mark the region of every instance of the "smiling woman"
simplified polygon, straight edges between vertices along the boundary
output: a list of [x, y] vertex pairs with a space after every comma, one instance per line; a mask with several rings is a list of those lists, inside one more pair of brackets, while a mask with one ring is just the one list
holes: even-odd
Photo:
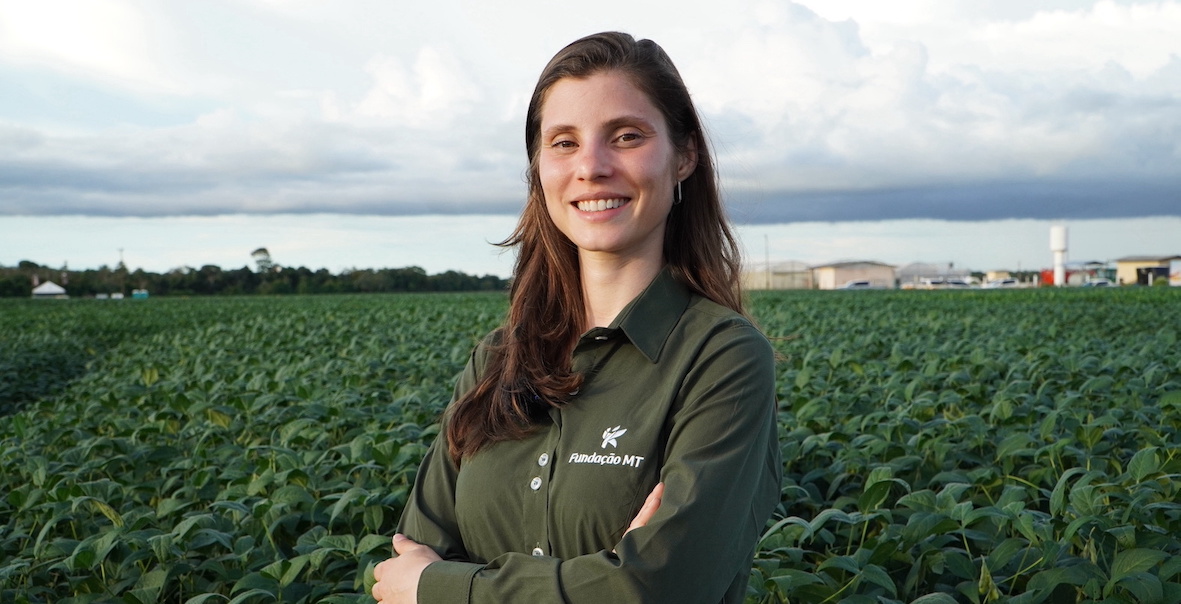
[[519, 248], [506, 323], [479, 343], [458, 382], [440, 434], [423, 463], [393, 542], [396, 556], [376, 566], [373, 596], [382, 602], [564, 602], [742, 602], [756, 541], [778, 497], [782, 469], [777, 438], [773, 355], [769, 343], [745, 316], [738, 284], [738, 250], [722, 210], [713, 165], [699, 119], [678, 72], [659, 45], [618, 33], [603, 33], [578, 40], [558, 53], [543, 71], [528, 109], [525, 140], [530, 161], [528, 200], [515, 232], [504, 244]]

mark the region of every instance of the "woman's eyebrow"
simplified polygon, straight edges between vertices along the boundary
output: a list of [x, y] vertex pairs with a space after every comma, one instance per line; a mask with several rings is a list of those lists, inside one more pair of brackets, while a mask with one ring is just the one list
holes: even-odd
[[[656, 127], [646, 118], [636, 115], [624, 115], [610, 119], [602, 125], [604, 130], [613, 130], [620, 127], [627, 126], [636, 126], [647, 131], [655, 131]], [[578, 127], [568, 124], [556, 124], [544, 129], [542, 133], [543, 139], [547, 139], [564, 132], [577, 131]]]
[[575, 126], [564, 124], [557, 124], [547, 128], [542, 131], [542, 136], [543, 140], [546, 140], [561, 133], [576, 130]]
[[624, 126], [636, 126], [646, 130], [656, 130], [655, 126], [647, 119], [643, 117], [634, 115], [624, 115], [612, 119], [605, 123], [605, 128], [610, 130]]

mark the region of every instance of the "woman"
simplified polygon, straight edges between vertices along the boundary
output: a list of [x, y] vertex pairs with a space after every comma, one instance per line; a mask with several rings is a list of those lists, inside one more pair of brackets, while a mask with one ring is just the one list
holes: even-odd
[[376, 566], [373, 596], [382, 602], [571, 602], [742, 602], [755, 544], [780, 494], [773, 356], [768, 342], [744, 316], [738, 284], [739, 253], [722, 212], [713, 166], [696, 110], [673, 64], [657, 44], [616, 32], [579, 39], [558, 53], [544, 69], [527, 110], [526, 145], [530, 161], [528, 200], [517, 228], [506, 244], [519, 246], [507, 323], [478, 345], [458, 384], [440, 436], [425, 457], [393, 543], [397, 556]]

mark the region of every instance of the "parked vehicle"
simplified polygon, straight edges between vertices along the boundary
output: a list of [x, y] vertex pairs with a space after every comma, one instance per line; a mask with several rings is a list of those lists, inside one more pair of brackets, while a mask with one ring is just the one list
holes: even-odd
[[967, 281], [960, 278], [946, 278], [940, 277], [938, 278], [923, 279], [918, 288], [919, 289], [968, 289], [974, 287]]
[[873, 284], [871, 281], [865, 280], [851, 280], [836, 288], [841, 290], [858, 289], [884, 289], [884, 287]]
[[997, 279], [991, 280], [983, 284], [981, 287], [985, 289], [1010, 288], [1015, 288], [1021, 286], [1020, 282], [1015, 279], [1009, 278], [1005, 278], [1001, 279]]

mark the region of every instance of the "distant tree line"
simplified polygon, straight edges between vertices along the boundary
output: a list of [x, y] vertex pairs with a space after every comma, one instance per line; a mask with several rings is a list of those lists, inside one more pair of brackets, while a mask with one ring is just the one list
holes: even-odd
[[475, 276], [455, 271], [429, 275], [420, 267], [376, 269], [353, 269], [334, 274], [323, 268], [314, 271], [304, 267], [297, 268], [272, 266], [265, 271], [256, 271], [248, 267], [226, 270], [214, 265], [205, 265], [198, 269], [188, 267], [175, 269], [161, 274], [138, 269], [130, 271], [120, 263], [114, 269], [107, 266], [82, 271], [46, 267], [26, 260], [13, 267], [0, 267], [0, 297], [30, 297], [34, 280], [41, 283], [51, 281], [63, 286], [71, 297], [87, 297], [103, 294], [121, 293], [128, 296], [136, 289], [146, 290], [153, 296], [172, 296], [317, 294], [338, 293], [472, 291], [505, 290], [508, 281], [494, 275]]

